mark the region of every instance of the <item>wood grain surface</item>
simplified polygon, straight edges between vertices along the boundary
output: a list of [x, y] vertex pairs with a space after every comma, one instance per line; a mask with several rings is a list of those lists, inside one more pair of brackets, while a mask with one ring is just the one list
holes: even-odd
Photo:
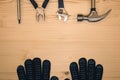
[[[59, 77], [62, 80], [67, 77], [67, 78], [71, 78], [69, 71], [69, 64], [73, 61], [77, 62], [79, 58], [84, 57], [88, 59], [92, 58], [95, 59], [97, 64], [102, 64], [104, 67], [104, 72], [103, 79], [101, 80], [120, 80], [120, 21], [120, 0], [96, 0], [96, 4], [97, 10], [99, 15], [103, 14], [110, 9], [112, 9], [112, 12], [103, 20], [99, 22], [95, 23], [90, 23], [86, 21], [81, 22], [77, 22], [77, 13], [86, 14], [86, 16], [89, 12], [90, 4], [90, 0], [64, 0], [66, 10], [67, 10], [70, 16], [68, 21], [66, 22], [58, 21], [56, 14], [56, 12], [58, 8], [57, 0], [50, 0], [50, 2], [45, 11], [46, 13], [46, 21], [44, 22], [42, 21], [38, 23], [35, 17], [36, 13], [34, 9], [29, 0], [21, 0], [21, 7], [22, 21], [20, 25], [17, 22], [17, 7], [16, 1], [18, 0], [0, 0], [0, 80], [18, 80], [16, 72], [17, 65], [24, 64], [24, 61], [29, 58], [33, 59], [35, 57], [39, 57], [43, 60], [48, 59], [50, 60], [52, 64], [51, 75], [55, 75]], [[39, 4], [40, 6], [43, 0], [36, 0]]]

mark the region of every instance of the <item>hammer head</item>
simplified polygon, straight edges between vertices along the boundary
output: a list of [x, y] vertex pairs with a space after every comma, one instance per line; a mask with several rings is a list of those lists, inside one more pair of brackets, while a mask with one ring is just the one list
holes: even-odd
[[97, 22], [105, 18], [111, 11], [112, 10], [107, 11], [105, 14], [98, 16], [100, 15], [98, 15], [96, 10], [92, 10], [94, 11], [91, 11], [89, 15], [85, 16], [81, 14], [78, 14], [77, 19], [77, 21], [81, 21], [86, 20], [90, 22]]

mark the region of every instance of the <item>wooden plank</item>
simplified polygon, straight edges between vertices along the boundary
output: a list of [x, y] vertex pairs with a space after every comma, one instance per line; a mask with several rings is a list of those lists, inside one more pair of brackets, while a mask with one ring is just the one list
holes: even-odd
[[[44, 22], [40, 22], [38, 23], [35, 18], [36, 13], [34, 9], [30, 3], [29, 0], [22, 0], [22, 22], [19, 26], [17, 23], [16, 2], [16, 0], [0, 0], [0, 64], [1, 62], [0, 71], [0, 80], [18, 80], [16, 73], [16, 69], [18, 65], [23, 64], [26, 59], [29, 58], [33, 59], [35, 57], [39, 57], [43, 60], [48, 59], [50, 60], [52, 64], [51, 75], [55, 75], [59, 77], [62, 80], [67, 77], [70, 78], [69, 68], [69, 64], [73, 61], [77, 62], [79, 58], [84, 57], [88, 59], [93, 58], [95, 59], [97, 64], [103, 64], [104, 68], [104, 71], [103, 80], [120, 80], [120, 64], [120, 36], [119, 38], [120, 32], [120, 22], [119, 24], [120, 18], [120, 14], [119, 16], [120, 10], [120, 1], [118, 0], [97, 0], [97, 5], [96, 3], [98, 13], [101, 14], [105, 13], [107, 10], [112, 9], [112, 12], [103, 20], [99, 22], [95, 23], [90, 23], [86, 21], [82, 22], [78, 22], [76, 21], [76, 17], [78, 13], [87, 14], [89, 13], [90, 4], [90, 0], [64, 0], [65, 2], [65, 7], [68, 12], [70, 16], [68, 21], [66, 23], [58, 21], [56, 16], [57, 6], [57, 1], [55, 0], [51, 0], [46, 10], [46, 21]], [[43, 0], [35, 0], [38, 2], [41, 4]]]

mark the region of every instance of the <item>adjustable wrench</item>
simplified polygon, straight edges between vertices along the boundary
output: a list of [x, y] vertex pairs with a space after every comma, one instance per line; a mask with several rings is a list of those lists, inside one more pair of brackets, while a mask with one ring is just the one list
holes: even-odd
[[69, 16], [67, 12], [64, 7], [64, 3], [63, 0], [58, 0], [58, 6], [57, 15], [59, 20], [62, 20], [62, 18], [65, 23], [68, 19], [68, 15]]

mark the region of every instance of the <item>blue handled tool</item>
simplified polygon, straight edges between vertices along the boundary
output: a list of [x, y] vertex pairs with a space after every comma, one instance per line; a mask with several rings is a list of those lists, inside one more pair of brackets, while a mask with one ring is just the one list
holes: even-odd
[[45, 8], [46, 8], [49, 1], [50, 0], [44, 0], [44, 2], [43, 2], [41, 7], [39, 7], [35, 0], [30, 0], [31, 3], [36, 10], [36, 19], [39, 23], [40, 18], [42, 17], [43, 20], [45, 20]]
[[67, 12], [64, 7], [64, 1], [62, 0], [58, 0], [58, 8], [57, 15], [59, 20], [62, 20], [63, 18], [64, 22], [68, 20], [68, 16], [69, 16]]

